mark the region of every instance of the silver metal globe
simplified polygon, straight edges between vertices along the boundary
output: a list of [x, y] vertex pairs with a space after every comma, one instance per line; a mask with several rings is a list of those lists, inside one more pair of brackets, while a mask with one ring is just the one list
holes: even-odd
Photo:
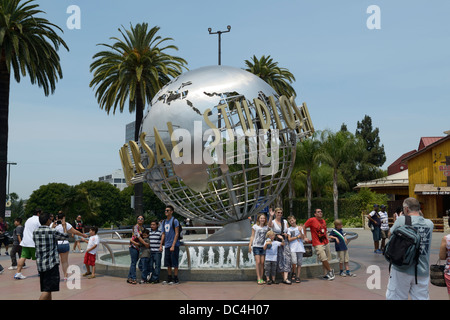
[[[154, 160], [141, 150], [142, 162], [146, 171], [132, 179], [133, 183], [143, 181], [147, 182], [155, 193], [164, 203], [173, 205], [176, 212], [185, 217], [206, 223], [222, 225], [244, 220], [262, 210], [273, 202], [282, 190], [289, 178], [295, 161], [296, 140], [298, 131], [289, 126], [287, 114], [280, 102], [280, 98], [271, 86], [253, 74], [241, 69], [225, 66], [208, 66], [184, 73], [162, 88], [152, 101], [151, 105], [142, 122], [141, 133], [145, 133], [145, 143], [156, 153], [154, 165], [148, 165]], [[217, 135], [210, 129], [215, 127], [219, 130]], [[249, 133], [252, 126], [255, 134]]]

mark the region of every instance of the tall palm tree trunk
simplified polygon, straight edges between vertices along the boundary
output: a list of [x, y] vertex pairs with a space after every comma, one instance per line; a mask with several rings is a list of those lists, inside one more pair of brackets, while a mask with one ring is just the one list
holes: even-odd
[[311, 218], [312, 197], [312, 185], [311, 172], [308, 172], [307, 175], [307, 198], [308, 212], [307, 210], [308, 219]]
[[337, 169], [334, 169], [333, 178], [333, 193], [334, 211], [334, 217], [336, 221], [338, 218], [338, 173]]
[[[137, 143], [139, 140], [139, 134], [140, 128], [143, 118], [144, 107], [145, 107], [141, 97], [140, 83], [138, 83], [136, 90], [136, 96], [137, 102], [136, 100], [135, 119], [135, 136], [134, 138]], [[143, 215], [143, 183], [139, 183], [134, 185], [134, 206], [136, 216]]]
[[4, 54], [2, 51], [0, 58], [0, 216], [4, 218], [5, 216], [6, 191], [7, 175], [7, 161], [8, 139], [8, 124], [9, 102], [10, 80], [10, 74], [8, 71]]

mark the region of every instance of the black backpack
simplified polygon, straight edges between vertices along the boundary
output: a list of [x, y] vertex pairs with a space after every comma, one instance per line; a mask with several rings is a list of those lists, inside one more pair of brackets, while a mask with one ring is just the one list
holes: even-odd
[[420, 246], [421, 238], [417, 230], [412, 225], [412, 221], [411, 216], [406, 215], [405, 218], [405, 224], [397, 228], [393, 233], [389, 241], [386, 245], [383, 253], [386, 259], [389, 263], [389, 271], [392, 264], [393, 264], [400, 269], [406, 269], [413, 265], [415, 266], [415, 271], [416, 285], [417, 283], [417, 269], [420, 253]]

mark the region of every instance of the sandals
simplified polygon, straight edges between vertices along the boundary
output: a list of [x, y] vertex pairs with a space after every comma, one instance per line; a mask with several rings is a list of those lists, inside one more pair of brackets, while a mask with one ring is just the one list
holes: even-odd
[[81, 276], [86, 276], [84, 277], [88, 276], [92, 274], [91, 272], [87, 272], [85, 273]]
[[296, 277], [295, 279], [295, 283], [301, 283], [301, 281], [299, 277]]
[[134, 279], [129, 279], [131, 278], [127, 279], [127, 283], [132, 284], [137, 284], [137, 281]]
[[290, 285], [293, 283], [289, 280], [283, 280], [282, 283], [285, 284]]
[[257, 285], [262, 285], [266, 283], [263, 279], [258, 279], [257, 283], [259, 284]]
[[292, 273], [291, 280], [294, 281], [295, 281], [297, 277], [296, 278], [296, 273]]

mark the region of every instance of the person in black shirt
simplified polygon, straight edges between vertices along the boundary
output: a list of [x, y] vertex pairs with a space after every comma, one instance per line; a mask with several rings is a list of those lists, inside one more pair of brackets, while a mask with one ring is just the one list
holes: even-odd
[[[84, 224], [82, 220], [80, 215], [79, 214], [75, 221], [73, 227], [78, 231], [81, 233], [84, 233]], [[78, 247], [78, 251], [82, 253], [83, 251], [81, 248], [81, 244], [80, 244], [82, 237], [78, 236], [79, 235], [74, 235], [74, 240], [75, 238], [73, 249], [74, 252], [76, 252], [76, 248]]]

